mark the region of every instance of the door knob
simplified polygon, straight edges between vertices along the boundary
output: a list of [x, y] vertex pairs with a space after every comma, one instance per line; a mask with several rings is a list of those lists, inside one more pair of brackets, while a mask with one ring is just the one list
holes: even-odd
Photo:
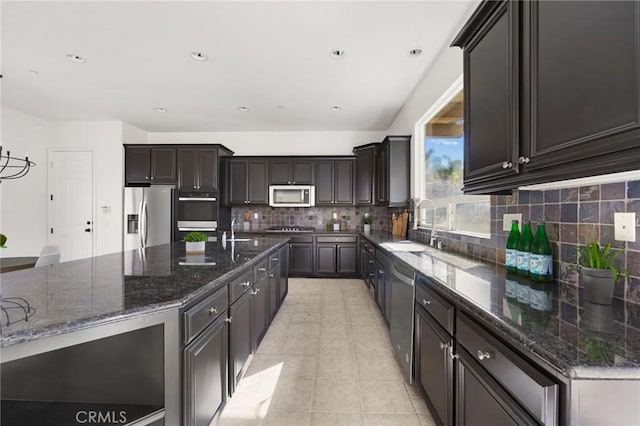
[[87, 228], [83, 230], [88, 233], [89, 232], [91, 232], [91, 228]]
[[513, 163], [512, 162], [505, 161], [502, 165], [503, 169], [508, 169], [513, 167]]
[[87, 221], [86, 223], [87, 225], [91, 225], [91, 221]]
[[530, 162], [530, 158], [529, 157], [525, 157], [521, 156], [518, 160], [519, 164], [526, 164]]

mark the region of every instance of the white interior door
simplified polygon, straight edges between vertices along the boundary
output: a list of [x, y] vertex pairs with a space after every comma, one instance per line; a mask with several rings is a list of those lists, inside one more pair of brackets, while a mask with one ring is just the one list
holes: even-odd
[[50, 204], [49, 213], [49, 244], [60, 246], [61, 254], [61, 261], [67, 261], [93, 256], [94, 221], [93, 216], [93, 168], [92, 151], [50, 150], [49, 171]]

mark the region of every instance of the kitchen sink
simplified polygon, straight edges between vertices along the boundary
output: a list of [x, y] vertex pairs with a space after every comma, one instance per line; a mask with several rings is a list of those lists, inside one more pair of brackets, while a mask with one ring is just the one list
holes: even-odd
[[390, 251], [394, 252], [422, 252], [427, 250], [430, 248], [426, 245], [420, 244], [407, 240], [405, 241], [389, 242], [381, 243], [380, 246]]

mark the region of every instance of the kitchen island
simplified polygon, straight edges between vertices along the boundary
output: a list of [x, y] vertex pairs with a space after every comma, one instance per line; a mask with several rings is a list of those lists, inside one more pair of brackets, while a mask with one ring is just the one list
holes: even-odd
[[[200, 343], [198, 335], [208, 333], [212, 322], [224, 324], [225, 336], [231, 320], [226, 310], [235, 300], [227, 300], [227, 294], [238, 293], [229, 288], [238, 277], [243, 279], [240, 294], [259, 293], [254, 286], [266, 280], [265, 270], [274, 277], [279, 302], [286, 294], [286, 285], [279, 285], [278, 254], [288, 239], [266, 237], [243, 242], [207, 243], [205, 255], [186, 257], [183, 243], [168, 244], [63, 263], [53, 266], [2, 274], [2, 329], [1, 333], [3, 424], [12, 424], [11, 409], [20, 411], [24, 401], [52, 401], [65, 406], [61, 409], [53, 403], [26, 407], [30, 411], [76, 416], [81, 411], [100, 410], [119, 415], [115, 407], [125, 407], [132, 414], [140, 406], [151, 407], [134, 422], [128, 417], [127, 424], [187, 424], [193, 419], [184, 419], [185, 406], [193, 402], [184, 398], [183, 388], [194, 390], [183, 368], [183, 356], [193, 343]], [[214, 299], [221, 306], [206, 306], [207, 311], [200, 309], [200, 305]], [[226, 351], [229, 346], [224, 340], [224, 368], [226, 372]], [[224, 403], [228, 394], [223, 388], [221, 397]], [[59, 424], [71, 424], [68, 417]], [[263, 266], [275, 259], [274, 265]], [[268, 307], [260, 307], [267, 315]], [[264, 328], [269, 322], [265, 315]]]
[[[501, 409], [491, 402], [499, 399], [518, 423], [569, 424], [638, 424], [640, 420], [640, 337], [639, 328], [640, 306], [615, 298], [612, 305], [597, 305], [584, 302], [579, 287], [559, 282], [538, 283], [510, 274], [501, 266], [426, 247], [423, 252], [389, 251], [385, 243], [403, 241], [387, 233], [360, 234], [376, 248], [376, 263], [384, 255], [415, 270], [414, 356], [415, 378], [433, 412], [446, 424], [454, 418], [463, 421], [465, 414], [488, 415]], [[433, 372], [437, 370], [441, 375], [435, 392]], [[380, 293], [385, 282], [378, 277], [376, 293]]]

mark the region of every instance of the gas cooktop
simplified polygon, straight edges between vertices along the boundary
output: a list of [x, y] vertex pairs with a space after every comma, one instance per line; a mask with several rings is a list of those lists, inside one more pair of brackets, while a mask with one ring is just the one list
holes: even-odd
[[314, 233], [314, 227], [306, 227], [291, 225], [284, 225], [282, 226], [274, 226], [267, 229], [267, 232], [276, 232], [281, 233], [279, 232], [308, 233]]

